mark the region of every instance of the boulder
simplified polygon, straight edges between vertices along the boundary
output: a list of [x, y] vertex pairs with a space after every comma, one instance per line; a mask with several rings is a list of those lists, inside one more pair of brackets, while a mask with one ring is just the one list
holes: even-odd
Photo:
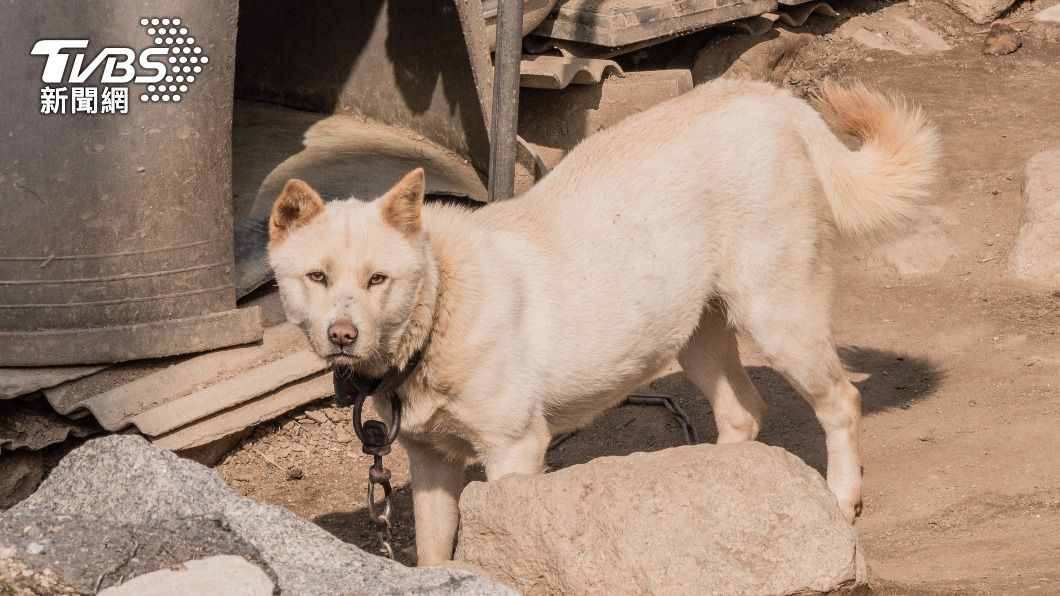
[[220, 555], [186, 562], [178, 569], [162, 569], [136, 577], [120, 585], [102, 590], [98, 596], [168, 596], [179, 594], [202, 596], [272, 596], [274, 587], [272, 581], [259, 567], [238, 556], [228, 555]]
[[983, 24], [991, 22], [999, 16], [1015, 3], [1015, 0], [942, 0], [948, 5], [977, 24]]
[[785, 450], [753, 442], [736, 444], [684, 446], [651, 453], [602, 458], [545, 475], [512, 475], [490, 483], [470, 483], [460, 499], [461, 523], [456, 559], [530, 594], [809, 594], [854, 588], [865, 583], [867, 570], [854, 533], [820, 475]]
[[1022, 193], [1023, 203], [1020, 226], [1014, 248], [1010, 257], [1010, 268], [1017, 277], [1024, 280], [1060, 287], [1060, 150], [1040, 153], [1031, 158], [1025, 167], [1022, 180]]
[[90, 593], [172, 565], [216, 555], [237, 555], [257, 565], [284, 594], [324, 594], [351, 593], [514, 594], [510, 588], [464, 571], [441, 568], [410, 569], [346, 544], [317, 526], [284, 509], [244, 498], [228, 488], [214, 471], [152, 445], [137, 435], [114, 435], [90, 441], [64, 458], [34, 494], [0, 516], [0, 550], [12, 549], [17, 559], [31, 569], [52, 569], [63, 583]]

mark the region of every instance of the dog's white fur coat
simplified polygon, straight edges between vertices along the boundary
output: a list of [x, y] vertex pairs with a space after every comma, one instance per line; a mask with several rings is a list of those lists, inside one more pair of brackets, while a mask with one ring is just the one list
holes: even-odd
[[[551, 436], [581, 426], [676, 359], [713, 406], [721, 442], [755, 439], [767, 409], [739, 361], [734, 331], [742, 331], [811, 404], [827, 435], [828, 483], [845, 515], [853, 521], [861, 501], [861, 475], [858, 439], [860, 396], [844, 375], [830, 331], [833, 244], [839, 239], [862, 240], [886, 236], [914, 217], [934, 169], [937, 141], [918, 110], [860, 87], [824, 86], [817, 111], [788, 93], [766, 84], [721, 79], [646, 111], [586, 140], [524, 196], [474, 211], [439, 205], [423, 206], [423, 172], [417, 169], [376, 202], [340, 201], [324, 205], [308, 185], [292, 180], [276, 203], [271, 223], [270, 257], [290, 320], [302, 325], [319, 354], [371, 375], [403, 364], [422, 346], [425, 358], [399, 392], [405, 408], [400, 439], [410, 455], [419, 563], [435, 563], [451, 557], [464, 469], [470, 460], [482, 460], [490, 480], [511, 473], [539, 473]], [[358, 329], [357, 343], [342, 349], [328, 342], [327, 328], [340, 317], [348, 317]], [[864, 141], [859, 151], [846, 148], [821, 118]], [[370, 282], [376, 272], [386, 281]]]

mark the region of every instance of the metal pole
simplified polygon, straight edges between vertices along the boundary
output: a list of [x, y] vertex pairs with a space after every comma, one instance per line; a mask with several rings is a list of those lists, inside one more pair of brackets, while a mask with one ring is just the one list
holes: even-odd
[[513, 196], [514, 192], [520, 74], [523, 0], [498, 0], [494, 70], [493, 100], [491, 120], [491, 147], [488, 198], [490, 202], [507, 199]]

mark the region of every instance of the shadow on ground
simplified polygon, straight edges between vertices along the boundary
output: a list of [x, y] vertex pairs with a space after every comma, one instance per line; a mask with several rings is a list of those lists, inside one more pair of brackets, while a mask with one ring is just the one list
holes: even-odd
[[[316, 524], [344, 542], [353, 544], [370, 553], [385, 556], [381, 546], [380, 537], [375, 530], [366, 507], [351, 511], [337, 511], [318, 516], [312, 520]], [[394, 489], [392, 496], [393, 524], [392, 543], [396, 560], [409, 566], [414, 564], [412, 556], [414, 540], [413, 527], [413, 509], [411, 488], [406, 485]], [[358, 483], [356, 490], [361, 488]]]
[[[623, 406], [609, 411], [549, 454], [548, 464], [555, 469], [586, 462], [597, 457], [628, 454], [639, 451], [652, 451], [684, 444], [680, 427], [665, 409], [645, 406]], [[848, 371], [848, 375], [861, 392], [863, 415], [869, 416], [878, 411], [904, 407], [931, 394], [941, 380], [943, 373], [926, 360], [871, 348], [848, 347], [840, 349], [840, 355]], [[759, 441], [787, 449], [823, 474], [826, 466], [824, 435], [808, 403], [771, 367], [748, 367], [749, 375], [769, 407], [768, 419], [759, 437]], [[653, 381], [650, 388], [671, 396], [683, 408], [698, 430], [701, 441], [714, 442], [718, 436], [711, 408], [697, 388], [679, 372]]]

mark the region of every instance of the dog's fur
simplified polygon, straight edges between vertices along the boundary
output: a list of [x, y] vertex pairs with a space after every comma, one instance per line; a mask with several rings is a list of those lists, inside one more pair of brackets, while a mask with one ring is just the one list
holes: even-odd
[[[851, 522], [860, 507], [859, 393], [845, 378], [830, 331], [833, 245], [839, 240], [873, 240], [893, 233], [914, 217], [934, 169], [936, 138], [918, 110], [859, 86], [824, 85], [819, 100], [819, 113], [786, 92], [762, 83], [721, 80], [639, 114], [582, 142], [557, 168], [521, 197], [470, 211], [455, 206], [423, 205], [424, 177], [417, 169], [375, 202], [339, 201], [326, 205], [303, 181], [290, 181], [275, 204], [271, 222], [270, 258], [290, 320], [303, 326], [318, 354], [372, 376], [402, 365], [422, 347], [425, 358], [399, 392], [405, 408], [400, 439], [410, 455], [419, 563], [434, 563], [451, 558], [464, 468], [471, 459], [483, 462], [490, 480], [511, 473], [539, 473], [550, 437], [588, 422], [675, 359], [713, 406], [721, 442], [755, 439], [767, 410], [740, 363], [734, 332], [745, 333], [812, 406], [827, 435], [828, 484]], [[329, 342], [327, 329], [340, 317], [349, 318], [359, 331], [356, 342], [342, 349]], [[860, 150], [847, 149], [825, 123], [862, 139]]]

